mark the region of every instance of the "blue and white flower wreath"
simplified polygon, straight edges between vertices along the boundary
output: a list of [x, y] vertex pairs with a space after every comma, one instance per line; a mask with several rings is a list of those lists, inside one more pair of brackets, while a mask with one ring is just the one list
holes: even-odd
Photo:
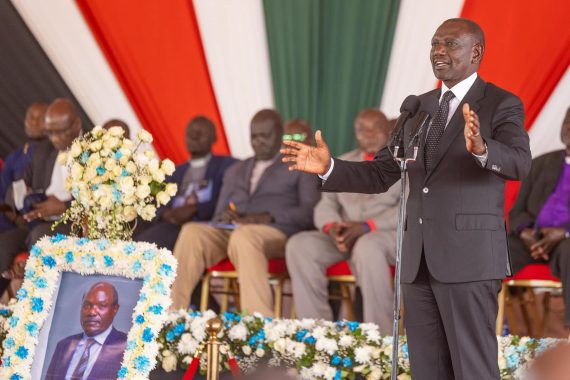
[[60, 275], [66, 271], [79, 273], [83, 275], [99, 274], [120, 276], [133, 279], [143, 279], [140, 296], [132, 315], [133, 326], [130, 330], [121, 368], [116, 376], [120, 379], [148, 379], [149, 371], [155, 367], [158, 350], [157, 337], [168, 317], [167, 311], [171, 304], [170, 289], [176, 274], [177, 261], [168, 250], [158, 248], [153, 243], [110, 241], [103, 239], [95, 240], [57, 235], [52, 237], [45, 237], [32, 248], [27, 264], [23, 285], [17, 294], [18, 302], [14, 307], [13, 315], [8, 320], [9, 330], [5, 340], [0, 374], [0, 379], [18, 380], [31, 379], [31, 368], [38, 340], [38, 335], [49, 314]]

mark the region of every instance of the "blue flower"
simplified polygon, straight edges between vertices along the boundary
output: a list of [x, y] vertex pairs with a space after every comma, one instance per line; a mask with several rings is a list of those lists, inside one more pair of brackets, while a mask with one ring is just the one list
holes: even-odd
[[30, 251], [30, 256], [32, 257], [36, 257], [40, 256], [41, 252], [41, 250], [37, 245], [33, 245]]
[[235, 314], [231, 312], [224, 312], [223, 316], [228, 322], [232, 322], [234, 320], [235, 316]]
[[19, 346], [15, 353], [19, 358], [24, 359], [28, 356], [29, 351], [26, 347], [22, 346]]
[[28, 297], [28, 293], [26, 289], [22, 288], [21, 288], [17, 291], [16, 295], [18, 300], [20, 300], [20, 301]]
[[355, 332], [359, 327], [359, 323], [358, 322], [348, 321], [346, 323], [348, 327], [351, 332]]
[[173, 272], [173, 270], [171, 266], [167, 264], [162, 264], [160, 267], [159, 272], [161, 275], [166, 276], [171, 276]]
[[305, 339], [304, 341], [309, 344], [314, 344], [315, 342], [316, 341], [314, 337], [310, 336], [306, 338]]
[[8, 316], [10, 314], [10, 310], [6, 309], [0, 309], [0, 315], [3, 316]]
[[350, 358], [346, 357], [342, 360], [342, 365], [346, 368], [348, 368], [352, 366], [353, 364], [352, 360]]
[[35, 322], [31, 322], [25, 325], [26, 330], [31, 336], [35, 336], [37, 334], [38, 330], [38, 326]]
[[81, 246], [82, 246], [88, 243], [89, 241], [89, 239], [84, 237], [82, 238], [81, 238], [76, 241], [76, 245]]
[[17, 374], [12, 374], [12, 377], [11, 375], [10, 380], [21, 380], [24, 378], [21, 375]]
[[129, 243], [125, 245], [123, 251], [128, 255], [133, 254], [131, 253], [135, 252], [136, 248], [135, 244], [131, 243]]
[[147, 300], [148, 297], [147, 297], [146, 293], [142, 292], [141, 292], [139, 296], [139, 301], [143, 301], [143, 302]]
[[40, 313], [39, 312], [43, 311], [44, 302], [41, 298], [37, 297], [32, 297], [34, 298], [31, 298], [32, 307], [32, 311]]
[[110, 267], [113, 266], [114, 262], [113, 258], [110, 256], [106, 255], [103, 257], [104, 263], [104, 264], [106, 267]]
[[5, 340], [4, 343], [5, 348], [9, 349], [13, 348], [15, 344], [14, 339], [10, 337]]
[[99, 189], [99, 185], [97, 184], [93, 185], [91, 187], [92, 192], [93, 191], [97, 191]]
[[150, 250], [145, 250], [143, 254], [143, 258], [146, 260], [151, 260], [155, 258], [156, 254], [156, 252], [152, 250], [148, 249]]
[[33, 269], [29, 269], [25, 270], [24, 278], [26, 279], [30, 279], [34, 277], [35, 275], [35, 270]]
[[2, 357], [2, 366], [5, 367], [10, 367], [10, 357], [6, 356], [7, 357]]
[[149, 305], [148, 311], [154, 314], [158, 315], [162, 313], [163, 312], [163, 308], [162, 305], [151, 305], [150, 307]]
[[90, 155], [88, 151], [84, 151], [81, 155], [80, 159], [81, 163], [85, 164], [88, 160]]
[[95, 261], [95, 259], [93, 255], [88, 254], [88, 255], [83, 256], [81, 259], [82, 263], [87, 267], [91, 267], [94, 265]]
[[296, 334], [296, 338], [298, 342], [301, 342], [306, 335], [307, 335], [308, 331], [309, 330], [304, 329], [302, 330], [297, 332]]
[[334, 380], [341, 380], [341, 371], [337, 369], [336, 373], [335, 374]]
[[175, 325], [174, 329], [173, 329], [176, 335], [178, 336], [182, 335], [182, 334], [185, 330], [185, 324], [183, 323], [179, 323]]
[[166, 338], [167, 342], [172, 342], [176, 337], [173, 330], [168, 330], [166, 334]]
[[19, 321], [19, 317], [15, 316], [11, 316], [13, 317], [10, 317], [9, 322], [10, 327], [13, 328], [17, 325]]
[[257, 342], [258, 338], [256, 335], [254, 335], [249, 338], [248, 343], [250, 346], [254, 346]]
[[127, 343], [127, 350], [131, 350], [137, 348], [135, 347], [139, 347], [138, 346], [137, 342], [133, 340], [129, 340]]
[[50, 242], [55, 243], [56, 243], [67, 240], [67, 236], [64, 235], [60, 233], [59, 233], [51, 237], [50, 238]]
[[121, 367], [117, 374], [118, 378], [125, 378], [125, 376], [126, 376], [128, 372], [126, 367]]
[[137, 260], [133, 263], [132, 268], [133, 272], [139, 272], [141, 270], [142, 266], [141, 262], [138, 260]]
[[101, 239], [96, 241], [98, 242], [96, 243], [99, 250], [102, 251], [106, 250], [109, 246], [109, 241], [106, 239]]
[[51, 256], [43, 256], [42, 258], [42, 262], [44, 266], [46, 266], [50, 268], [53, 268], [56, 264], [56, 263], [55, 259]]
[[65, 253], [65, 256], [64, 256], [67, 263], [71, 263], [74, 262], [74, 255], [72, 251], [69, 251]]
[[335, 366], [339, 365], [340, 364], [342, 360], [341, 357], [335, 354], [332, 358], [331, 360], [331, 364]]
[[127, 177], [129, 175], [128, 171], [124, 168], [123, 167], [121, 174], [122, 177]]
[[143, 331], [142, 337], [143, 341], [148, 343], [154, 340], [154, 333], [152, 332], [150, 328], [146, 327]]
[[154, 285], [153, 286], [153, 290], [157, 293], [161, 294], [162, 295], [166, 295], [167, 293], [167, 291], [162, 282], [159, 282]]
[[138, 356], [134, 359], [134, 366], [137, 371], [142, 372], [146, 372], [149, 368], [150, 364], [150, 360], [145, 356], [142, 355]]
[[100, 176], [104, 175], [106, 173], [106, 169], [102, 166], [98, 166], [96, 169], [97, 174]]
[[71, 191], [71, 193], [74, 198], [78, 198], [80, 194], [80, 191], [78, 187], [74, 186]]
[[143, 316], [143, 315], [140, 314], [136, 316], [135, 321], [137, 324], [141, 324], [145, 322], [145, 320]]
[[113, 189], [112, 194], [113, 201], [116, 203], [120, 202], [122, 198], [122, 195], [120, 191], [116, 189]]
[[117, 160], [119, 160], [123, 155], [121, 151], [116, 151], [114, 155], [114, 159]]

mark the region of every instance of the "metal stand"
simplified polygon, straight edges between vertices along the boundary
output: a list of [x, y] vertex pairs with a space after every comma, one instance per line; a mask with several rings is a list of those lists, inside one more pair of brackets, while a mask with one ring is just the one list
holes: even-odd
[[394, 160], [399, 164], [401, 175], [401, 187], [400, 196], [399, 217], [397, 229], [397, 240], [396, 261], [394, 285], [394, 310], [393, 333], [392, 367], [391, 370], [391, 380], [397, 380], [398, 372], [399, 342], [399, 328], [401, 316], [401, 262], [406, 211], [406, 198], [405, 193], [407, 177], [406, 176], [408, 163], [415, 162], [418, 152], [418, 147], [414, 145], [412, 157], [406, 158], [405, 149], [403, 157], [397, 157], [400, 147], [396, 146], [393, 153]]

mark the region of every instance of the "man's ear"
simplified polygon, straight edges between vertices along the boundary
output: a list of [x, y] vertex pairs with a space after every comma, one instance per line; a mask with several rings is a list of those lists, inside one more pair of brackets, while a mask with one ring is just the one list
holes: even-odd
[[471, 63], [480, 63], [481, 62], [484, 51], [484, 49], [482, 45], [478, 43], [474, 45], [472, 49], [473, 54], [472, 58]]
[[120, 307], [120, 306], [121, 305], [117, 304], [113, 306], [113, 312], [115, 316], [118, 311]]

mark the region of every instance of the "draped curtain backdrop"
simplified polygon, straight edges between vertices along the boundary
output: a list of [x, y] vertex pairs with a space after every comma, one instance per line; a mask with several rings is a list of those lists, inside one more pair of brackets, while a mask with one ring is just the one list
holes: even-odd
[[356, 114], [363, 108], [379, 106], [386, 75], [399, 7], [400, 0], [356, 0], [352, 1], [336, 0], [264, 0], [264, 6], [276, 108], [285, 120], [298, 117], [306, 118], [316, 129], [321, 129], [333, 154], [339, 154], [354, 148], [353, 120]]
[[215, 153], [227, 154], [229, 151], [208, 71], [194, 9], [190, 0], [170, 0], [167, 7], [163, 2], [152, 1], [76, 0], [85, 18], [143, 126], [155, 136], [154, 148], [161, 157], [168, 157], [177, 163], [187, 159], [184, 132], [188, 121], [194, 116], [203, 115], [213, 120], [217, 129], [218, 139], [213, 148]]
[[78, 104], [73, 95], [31, 33], [12, 4], [8, 1], [0, 1], [0, 49], [2, 56], [0, 63], [0, 157], [4, 157], [15, 148], [25, 142], [24, 123], [25, 111], [32, 103], [40, 101], [48, 103], [58, 97], [66, 97], [74, 100], [79, 109], [84, 129], [91, 129], [91, 122]]

